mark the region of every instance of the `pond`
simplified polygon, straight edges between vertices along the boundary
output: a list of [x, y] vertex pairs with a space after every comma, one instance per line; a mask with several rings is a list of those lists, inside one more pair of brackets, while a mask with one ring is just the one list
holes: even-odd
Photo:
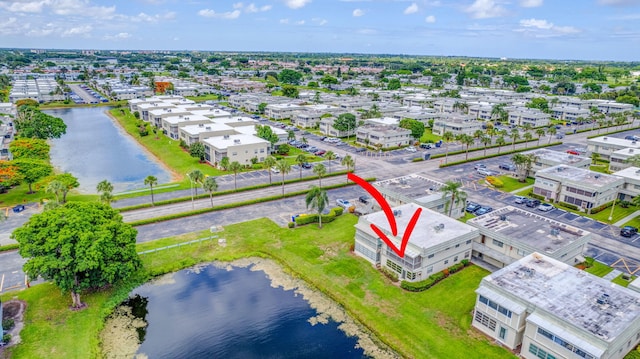
[[305, 287], [303, 282], [290, 278], [273, 262], [254, 258], [251, 262], [241, 261], [230, 264], [216, 263], [199, 266], [167, 275], [141, 286], [130, 293], [130, 299], [108, 319], [101, 337], [106, 358], [134, 356], [141, 358], [364, 358], [370, 355], [377, 357], [395, 357], [390, 352], [380, 348], [339, 306]]
[[79, 191], [86, 193], [96, 193], [96, 184], [105, 179], [114, 185], [114, 193], [144, 187], [144, 179], [151, 174], [158, 179], [158, 183], [168, 183], [171, 179], [170, 173], [154, 160], [150, 154], [146, 153], [139, 143], [125, 133], [105, 112], [111, 108], [105, 107], [75, 108], [48, 110], [43, 112], [63, 119], [67, 127], [67, 133], [60, 138], [51, 141], [51, 162], [56, 169], [62, 172], [69, 172], [78, 178], [80, 184]]

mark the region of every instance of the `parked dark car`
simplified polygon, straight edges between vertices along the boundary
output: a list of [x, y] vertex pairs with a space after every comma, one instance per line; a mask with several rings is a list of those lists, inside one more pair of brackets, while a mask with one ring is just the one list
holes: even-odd
[[361, 196], [358, 198], [359, 202], [366, 204], [369, 203], [369, 197], [365, 196]]
[[21, 212], [25, 210], [25, 206], [21, 204], [14, 206], [12, 210], [13, 210], [13, 212], [17, 213]]
[[311, 163], [306, 162], [302, 164], [302, 167], [305, 169], [309, 169], [313, 167], [313, 165], [309, 164]]
[[511, 171], [515, 171], [516, 169], [515, 165], [508, 163], [501, 163], [499, 166], [499, 168], [504, 170]]
[[485, 214], [493, 211], [492, 207], [486, 206], [482, 206], [473, 213], [478, 216], [483, 215]]
[[362, 147], [358, 148], [357, 147], [356, 152], [362, 152], [366, 151], [366, 148]]
[[479, 209], [481, 206], [480, 204], [473, 202], [467, 202], [466, 211], [472, 213]]
[[529, 207], [534, 208], [538, 207], [541, 203], [541, 201], [537, 199], [528, 199], [526, 202], [526, 206]]
[[624, 237], [631, 237], [638, 233], [638, 228], [631, 226], [624, 226], [620, 231], [620, 235]]

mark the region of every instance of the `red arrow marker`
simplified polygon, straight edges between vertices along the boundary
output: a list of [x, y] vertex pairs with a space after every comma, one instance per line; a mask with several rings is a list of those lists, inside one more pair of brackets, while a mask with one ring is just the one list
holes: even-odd
[[[392, 235], [396, 236], [398, 231], [397, 228], [397, 224], [391, 208], [389, 204], [378, 190], [366, 181], [352, 173], [348, 173], [347, 177], [363, 188], [378, 202], [386, 216], [390, 226]], [[423, 208], [418, 208], [411, 218], [403, 235], [400, 248], [397, 248], [393, 242], [375, 225], [371, 223], [371, 228], [400, 258], [404, 257], [405, 250], [413, 230], [415, 227]]]

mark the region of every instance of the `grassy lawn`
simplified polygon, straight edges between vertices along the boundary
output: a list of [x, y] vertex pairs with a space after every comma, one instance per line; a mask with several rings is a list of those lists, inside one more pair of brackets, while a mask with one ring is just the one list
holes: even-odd
[[[611, 223], [614, 223], [635, 212], [638, 209], [634, 206], [629, 206], [628, 208], [624, 208], [619, 205], [616, 205], [613, 212], [612, 219]], [[590, 215], [586, 215], [586, 216], [602, 222], [609, 223], [608, 219], [611, 212], [611, 206], [595, 214]]]
[[465, 223], [469, 220], [476, 217], [474, 214], [470, 213], [465, 211], [465, 215], [461, 218], [459, 220], [464, 223]]
[[612, 282], [624, 287], [627, 287], [631, 281], [635, 280], [638, 277], [632, 276], [631, 276], [629, 280], [624, 279], [622, 274], [620, 274], [620, 275], [613, 279]]
[[526, 182], [523, 183], [518, 181], [517, 179], [509, 175], [505, 175], [497, 177], [505, 184], [502, 188], [498, 189], [505, 192], [510, 192], [532, 185], [536, 181], [530, 177], [526, 178]]
[[622, 225], [625, 226], [633, 226], [637, 228], [640, 228], [640, 216], [638, 216], [627, 222]]
[[592, 165], [590, 166], [590, 170], [596, 172], [607, 174], [611, 173], [608, 170], [608, 165], [602, 164], [598, 164], [600, 165]]
[[[348, 251], [353, 242], [355, 215], [343, 215], [333, 222], [326, 224], [320, 229], [313, 225], [292, 229], [281, 228], [268, 219], [263, 219], [226, 226], [219, 236], [227, 239], [227, 247], [219, 247], [215, 240], [144, 255], [142, 259], [147, 272], [154, 275], [181, 269], [203, 261], [228, 260], [251, 256], [269, 257], [280, 263], [291, 275], [303, 279], [311, 286], [327, 294], [403, 357], [420, 358], [446, 358], [455, 352], [459, 358], [514, 358], [510, 352], [495, 345], [471, 328], [471, 313], [476, 297], [474, 290], [488, 272], [476, 266], [471, 266], [451, 276], [425, 292], [417, 293], [407, 292], [392, 284], [366, 261], [356, 257]], [[99, 356], [97, 336], [108, 308], [122, 299], [122, 294], [129, 291], [128, 287], [122, 288], [117, 294], [115, 290], [84, 295], [83, 300], [89, 303], [89, 309], [71, 313], [67, 308], [71, 300], [52, 285], [43, 284], [24, 291], [2, 295], [3, 300], [16, 296], [27, 301], [26, 326], [22, 333], [23, 344], [12, 350], [12, 358], [56, 357], [61, 358], [75, 357], [82, 358]], [[203, 232], [138, 245], [140, 250], [200, 237], [209, 233]]]
[[214, 94], [205, 94], [207, 95], [193, 96], [188, 96], [185, 98], [192, 100], [196, 102], [203, 102], [209, 100], [218, 100], [220, 97], [218, 95]]
[[592, 266], [588, 268], [585, 269], [585, 271], [591, 274], [595, 275], [599, 277], [603, 277], [613, 270], [613, 268], [606, 265], [597, 261], [594, 261]]
[[428, 142], [432, 142], [434, 143], [440, 140], [441, 138], [440, 136], [433, 134], [431, 129], [429, 128], [425, 128], [425, 131], [423, 135], [420, 139], [420, 142], [426, 143]]
[[[53, 199], [55, 195], [45, 193], [44, 189], [36, 190], [35, 184], [33, 187], [35, 193], [28, 194], [28, 184], [22, 184], [12, 188], [6, 193], [0, 194], [0, 208], [8, 207], [12, 207], [17, 204], [22, 203], [30, 203], [39, 202], [43, 199]], [[75, 191], [70, 191], [67, 196], [67, 200], [80, 201], [87, 201], [96, 200], [99, 196], [92, 194], [81, 194]]]

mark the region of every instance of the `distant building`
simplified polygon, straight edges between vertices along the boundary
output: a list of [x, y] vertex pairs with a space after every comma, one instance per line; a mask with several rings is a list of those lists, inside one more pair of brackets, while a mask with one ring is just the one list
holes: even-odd
[[472, 326], [511, 350], [519, 351], [520, 356], [526, 359], [582, 358], [589, 359], [621, 359], [640, 342], [640, 294], [538, 253], [533, 253], [482, 279], [476, 292], [478, 296], [473, 313]]
[[590, 152], [599, 154], [600, 158], [607, 160], [611, 158], [612, 153], [624, 149], [628, 148], [632, 148], [640, 154], [640, 142], [634, 140], [605, 136], [587, 139], [587, 148]]
[[529, 155], [531, 154], [535, 156], [535, 161], [532, 162], [531, 170], [529, 171], [528, 176], [534, 176], [537, 171], [562, 164], [578, 168], [589, 169], [592, 162], [592, 160], [588, 157], [577, 155], [573, 155], [566, 152], [552, 150], [544, 148], [523, 152], [524, 155]]

